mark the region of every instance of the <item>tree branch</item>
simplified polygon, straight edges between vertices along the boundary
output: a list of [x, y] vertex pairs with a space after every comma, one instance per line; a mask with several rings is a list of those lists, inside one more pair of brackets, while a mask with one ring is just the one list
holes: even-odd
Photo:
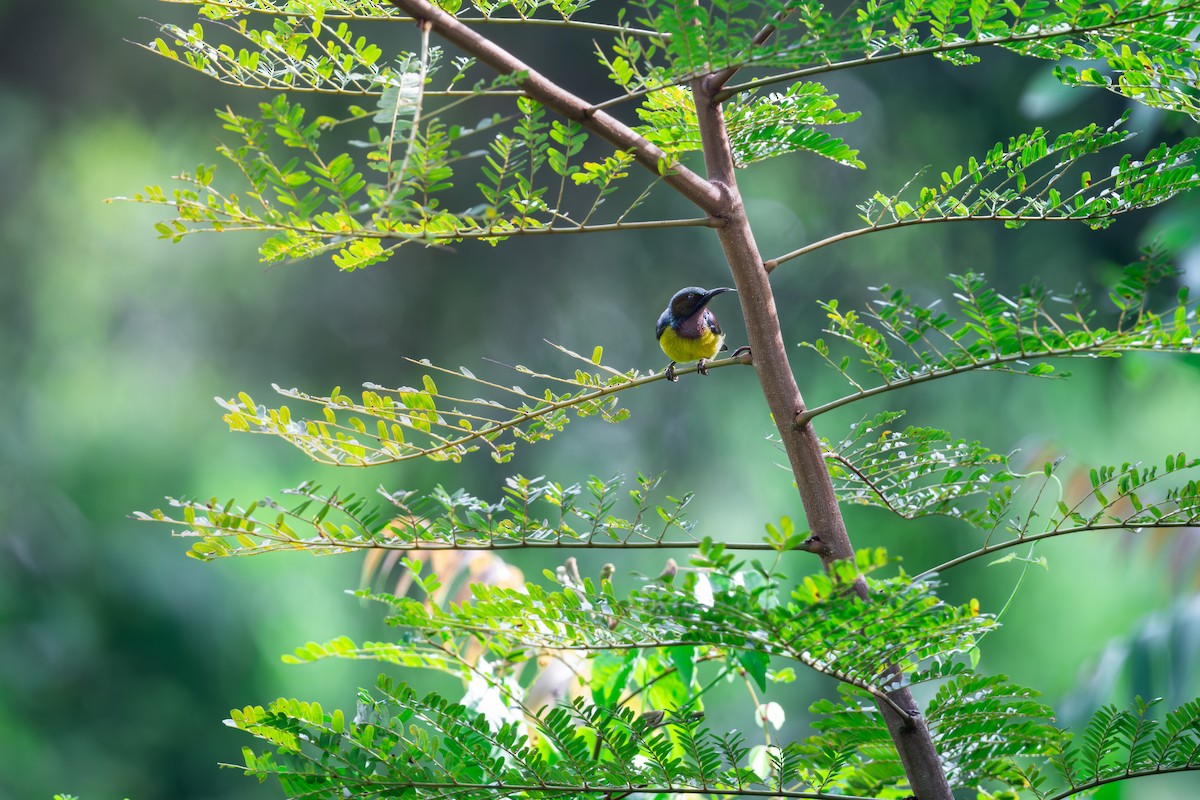
[[[426, 457], [445, 457], [449, 454], [463, 454], [484, 444], [499, 451], [492, 437], [504, 431], [510, 431], [555, 413], [599, 401], [630, 389], [666, 379], [665, 372], [655, 372], [600, 386], [538, 374], [531, 376], [583, 389], [577, 393], [552, 402], [542, 397], [420, 361], [408, 359], [434, 370], [470, 380], [475, 384], [511, 394], [532, 404], [515, 407], [440, 393], [431, 395], [454, 403], [499, 410], [508, 415], [503, 418], [444, 409], [440, 413], [456, 422], [436, 421], [418, 427], [406, 422], [404, 429], [421, 437], [402, 440], [366, 433], [381, 444], [377, 447], [364, 446], [354, 438], [365, 433], [361, 427], [323, 418], [317, 431], [295, 429], [275, 412], [242, 400], [220, 401], [227, 412], [224, 419], [236, 430], [257, 435], [279, 436], [305, 452], [312, 460], [336, 466], [365, 467]], [[286, 397], [389, 423], [395, 422], [390, 413], [373, 406], [310, 395], [297, 390], [276, 388], [276, 392]], [[736, 365], [750, 365], [748, 353], [704, 363], [707, 370]], [[699, 363], [674, 370], [676, 377], [700, 371]], [[400, 394], [403, 389], [372, 388], [388, 394]], [[468, 420], [474, 427], [464, 428], [457, 424], [457, 420]]]
[[721, 216], [723, 196], [718, 188], [680, 164], [671, 156], [610, 115], [564, 89], [524, 63], [507, 51], [425, 0], [390, 0], [391, 3], [420, 22], [428, 22], [440, 36], [503, 75], [525, 74], [518, 84], [528, 96], [565, 117], [579, 123], [586, 129], [618, 148], [632, 152], [637, 162], [664, 180], [669, 185], [710, 216]]
[[810, 409], [806, 409], [795, 417], [795, 424], [806, 424], [817, 416], [856, 401], [913, 385], [977, 370], [987, 371], [994, 367], [1024, 360], [1075, 357], [1105, 350], [1114, 351], [1134, 351], [1141, 348], [1104, 348], [1104, 342], [1098, 342], [1093, 346], [1068, 347], [1056, 349], [1052, 348], [1041, 352], [1017, 352], [980, 359], [968, 364], [939, 369], [888, 382], [841, 397]]
[[764, 267], [770, 272], [780, 265], [824, 247], [869, 234], [921, 225], [942, 223], [979, 222], [1080, 222], [1085, 221], [1085, 217], [1059, 216], [1051, 216], [1044, 214], [1001, 216], [997, 214], [969, 214], [958, 216], [945, 216], [896, 220], [892, 222], [872, 225], [839, 233], [814, 242], [764, 262]]
[[780, 265], [796, 258], [801, 257], [818, 249], [867, 234], [925, 223], [956, 221], [973, 221], [978, 218], [965, 216], [960, 218], [948, 218], [940, 217], [935, 219], [904, 221], [903, 220], [845, 231], [808, 244], [784, 254], [765, 261], [764, 267], [769, 273]]
[[1086, 532], [1117, 531], [1132, 533], [1136, 530], [1151, 529], [1196, 528], [1196, 519], [1188, 519], [1175, 522], [1144, 523], [1140, 524], [1125, 522], [1102, 523], [1062, 528], [1057, 528], [1038, 534], [1029, 534], [994, 544], [987, 544], [979, 548], [925, 570], [915, 576], [914, 580], [924, 578], [981, 557], [1014, 547], [1060, 536]]

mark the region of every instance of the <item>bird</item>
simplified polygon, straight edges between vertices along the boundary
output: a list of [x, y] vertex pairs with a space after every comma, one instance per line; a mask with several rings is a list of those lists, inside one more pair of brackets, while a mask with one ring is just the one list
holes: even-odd
[[682, 289], [675, 294], [666, 308], [659, 317], [656, 328], [656, 337], [664, 353], [672, 360], [663, 374], [670, 381], [678, 380], [674, 372], [675, 363], [697, 360], [699, 373], [707, 374], [706, 361], [727, 348], [724, 335], [716, 317], [707, 305], [716, 295], [737, 290], [725, 287], [708, 290], [693, 286]]

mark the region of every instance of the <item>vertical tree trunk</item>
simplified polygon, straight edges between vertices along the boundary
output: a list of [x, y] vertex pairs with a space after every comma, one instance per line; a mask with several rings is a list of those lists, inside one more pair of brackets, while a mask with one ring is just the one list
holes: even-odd
[[[797, 426], [793, 420], [805, 407], [792, 371], [781, 332], [773, 292], [737, 186], [732, 153], [721, 106], [714, 102], [703, 78], [695, 80], [693, 86], [708, 177], [723, 193], [722, 206], [715, 215], [725, 222], [716, 230], [738, 291], [754, 363], [764, 395], [783, 442], [799, 490], [811, 536], [804, 547], [818, 555], [826, 566], [835, 561], [853, 558], [854, 551], [844, 523], [816, 432], [809, 421]], [[910, 783], [919, 800], [952, 800], [952, 794], [926, 723], [907, 687], [888, 693], [893, 703], [907, 713], [880, 699], [878, 703]], [[867, 599], [866, 583], [860, 579], [857, 587], [862, 598]], [[898, 679], [898, 670], [888, 671]]]

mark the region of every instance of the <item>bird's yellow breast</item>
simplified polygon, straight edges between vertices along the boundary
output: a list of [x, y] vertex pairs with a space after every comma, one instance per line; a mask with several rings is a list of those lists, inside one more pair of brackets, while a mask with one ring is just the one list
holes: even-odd
[[718, 334], [705, 326], [699, 338], [685, 338], [678, 335], [669, 325], [664, 329], [659, 341], [661, 348], [668, 357], [676, 362], [684, 362], [702, 359], [711, 359], [718, 353], [725, 338], [723, 334]]

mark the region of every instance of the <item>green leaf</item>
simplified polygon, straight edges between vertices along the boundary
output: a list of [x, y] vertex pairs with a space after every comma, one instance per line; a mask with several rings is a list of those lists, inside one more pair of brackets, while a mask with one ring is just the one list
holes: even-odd
[[678, 669], [680, 678], [683, 684], [688, 687], [693, 687], [696, 665], [696, 652], [694, 647], [688, 646], [667, 647], [667, 651], [672, 664]]
[[738, 662], [762, 692], [766, 690], [767, 669], [770, 662], [770, 657], [767, 653], [752, 651], [743, 651], [738, 654]]

